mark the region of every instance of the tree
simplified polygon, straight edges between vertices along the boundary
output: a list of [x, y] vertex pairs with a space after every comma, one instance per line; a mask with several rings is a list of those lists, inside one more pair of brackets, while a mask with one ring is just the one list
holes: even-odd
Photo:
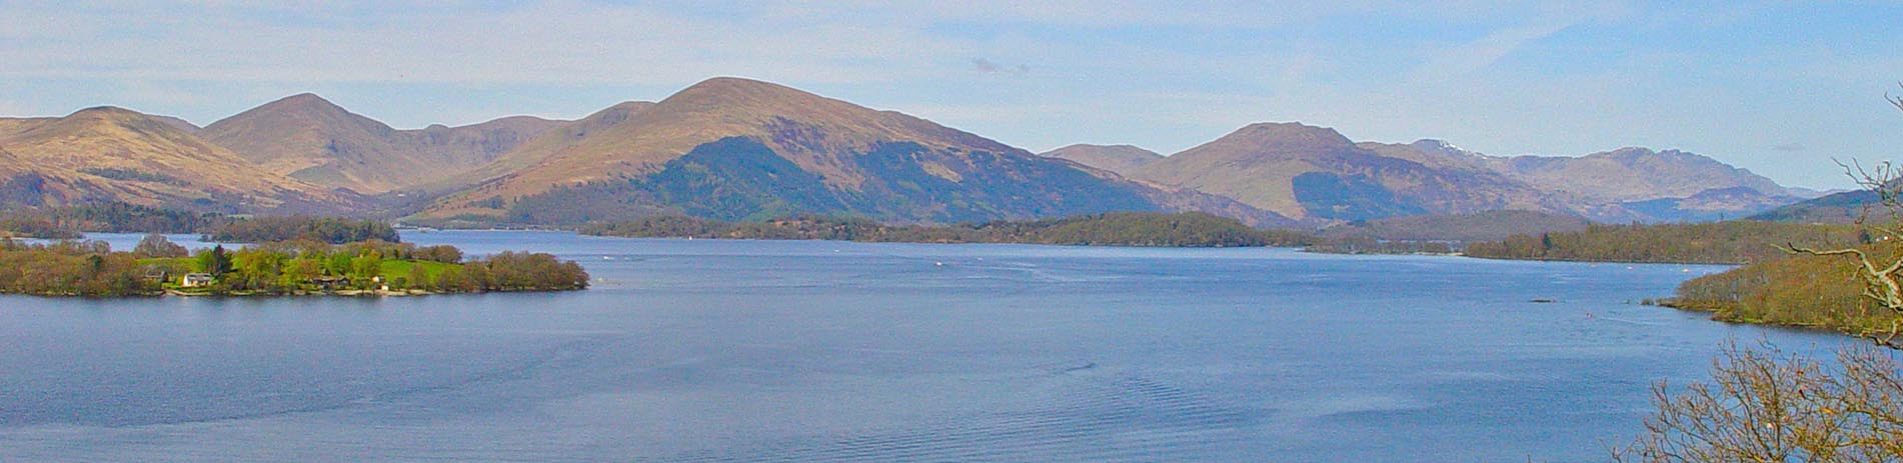
[[412, 264], [404, 285], [406, 288], [428, 288], [429, 276], [424, 265], [420, 262], [416, 262]]
[[1646, 432], [1631, 446], [1613, 451], [1616, 461], [1669, 462], [1903, 462], [1903, 394], [1903, 367], [1886, 351], [1868, 347], [1840, 352], [1835, 369], [1801, 356], [1785, 354], [1768, 346], [1756, 351], [1730, 345], [1712, 368], [1713, 384], [1693, 383], [1676, 395], [1663, 382], [1653, 388], [1657, 411], [1644, 422]]
[[359, 279], [363, 284], [368, 284], [371, 278], [380, 276], [382, 260], [379, 256], [372, 254], [366, 254], [350, 259], [350, 274], [355, 278]]
[[154, 258], [168, 258], [183, 257], [189, 255], [189, 251], [184, 246], [173, 243], [163, 235], [156, 233], [146, 235], [135, 247], [133, 252], [137, 257]]
[[209, 273], [215, 277], [224, 275], [232, 270], [232, 263], [230, 257], [221, 245], [217, 245], [210, 250], [201, 253], [198, 258], [201, 267], [205, 273]]

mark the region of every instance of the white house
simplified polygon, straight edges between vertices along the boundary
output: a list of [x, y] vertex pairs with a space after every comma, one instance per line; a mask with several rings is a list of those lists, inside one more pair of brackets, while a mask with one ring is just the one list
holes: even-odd
[[182, 287], [198, 287], [207, 286], [213, 283], [213, 276], [207, 273], [190, 273], [183, 276], [180, 283]]

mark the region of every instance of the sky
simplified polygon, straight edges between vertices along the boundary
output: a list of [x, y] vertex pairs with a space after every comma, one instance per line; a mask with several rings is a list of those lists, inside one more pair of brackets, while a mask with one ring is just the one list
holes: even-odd
[[1627, 146], [1685, 150], [1717, 158], [1789, 185], [1817, 188], [1853, 187], [1833, 160], [1889, 161], [1903, 145], [1903, 113], [1885, 95], [1903, 96], [1903, 4], [1840, 2], [1383, 2], [1379, 1], [1279, 2], [974, 1], [970, 2], [587, 2], [22, 2], [0, 0], [0, 115], [46, 117], [104, 104], [181, 117], [202, 125], [287, 95], [313, 91], [351, 110], [400, 128], [467, 124], [519, 113], [571, 120], [628, 99], [654, 101], [711, 76], [739, 76], [766, 80], [879, 109], [897, 110], [1037, 152], [1075, 143], [1132, 144], [1168, 155], [1210, 141], [1249, 123], [1295, 121], [1334, 128], [1356, 141], [1405, 142], [1431, 137], [1489, 155], [1581, 155]]

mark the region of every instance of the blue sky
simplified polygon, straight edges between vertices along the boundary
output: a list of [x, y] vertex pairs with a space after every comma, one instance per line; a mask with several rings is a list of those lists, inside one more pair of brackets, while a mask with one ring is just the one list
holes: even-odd
[[44, 3], [0, 1], [0, 115], [56, 115], [105, 104], [183, 117], [202, 125], [282, 96], [309, 91], [400, 128], [466, 124], [518, 113], [572, 119], [624, 100], [656, 100], [709, 76], [734, 75], [773, 81], [872, 107], [899, 110], [1038, 152], [1072, 143], [1132, 144], [1168, 154], [1206, 142], [1254, 121], [1295, 121], [1333, 127], [1353, 139], [1393, 142], [1435, 137], [1487, 154], [1579, 155], [1626, 146], [1682, 149], [1718, 158], [1794, 186], [1848, 188], [1831, 159], [1885, 160], [1903, 146], [1903, 113], [1883, 101], [1886, 93], [1903, 95], [1903, 5], [1806, 2], [1625, 3], [1613, 2], [1247, 2], [639, 2], [401, 2], [260, 4], [253, 2]]

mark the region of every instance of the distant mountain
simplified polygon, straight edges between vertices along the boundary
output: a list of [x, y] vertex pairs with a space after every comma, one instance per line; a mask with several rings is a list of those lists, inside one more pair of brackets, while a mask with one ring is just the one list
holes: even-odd
[[1162, 155], [1139, 147], [1128, 145], [1102, 145], [1074, 144], [1040, 154], [1040, 156], [1063, 159], [1091, 167], [1106, 170], [1128, 177], [1138, 168], [1163, 159]]
[[432, 192], [456, 192], [477, 185], [477, 190], [465, 192], [465, 196], [491, 193], [497, 185], [512, 178], [517, 173], [528, 169], [575, 146], [612, 133], [609, 129], [626, 124], [637, 115], [654, 106], [654, 102], [630, 101], [617, 104], [575, 121], [558, 126], [526, 141], [478, 168], [452, 176], [424, 186], [424, 190]]
[[1290, 220], [1222, 198], [1133, 182], [1111, 173], [1036, 155], [995, 141], [896, 112], [874, 110], [771, 83], [735, 78], [715, 78], [695, 84], [655, 104], [628, 108], [581, 133], [550, 131], [497, 159], [525, 167], [476, 170], [493, 177], [464, 182], [474, 187], [442, 199], [422, 213], [419, 218], [466, 218], [550, 224], [626, 219], [668, 212], [721, 220], [759, 219], [800, 213], [854, 215], [889, 221], [943, 223], [1066, 216], [1113, 211], [1215, 210], [1257, 225], [1288, 224]]
[[0, 207], [68, 205], [100, 201], [114, 201], [150, 206], [233, 212], [285, 212], [332, 211], [363, 206], [358, 198], [311, 184], [272, 175], [260, 175], [255, 166], [233, 152], [206, 141], [176, 126], [178, 121], [111, 107], [85, 109], [61, 118], [0, 119]]
[[1800, 187], [1785, 187], [1786, 194], [1805, 199], [1814, 199], [1833, 194], [1845, 192], [1849, 190], [1837, 189], [1822, 190]]
[[1406, 144], [1356, 143], [1327, 128], [1291, 123], [1264, 123], [1251, 125], [1211, 142], [1129, 170], [1130, 177], [1231, 197], [1250, 205], [1314, 223], [1323, 224], [1422, 215], [1456, 215], [1495, 210], [1537, 211], [1611, 222], [1680, 222], [1742, 217], [1801, 200], [1771, 180], [1703, 156], [1672, 150], [1624, 149], [1578, 157], [1496, 157], [1468, 151], [1439, 140], [1422, 140]]
[[1553, 210], [1541, 192], [1492, 171], [1455, 162], [1405, 145], [1358, 145], [1332, 129], [1293, 123], [1261, 123], [1248, 126], [1223, 137], [1137, 169], [1132, 176], [1166, 185], [1183, 187], [1233, 198], [1247, 204], [1291, 217], [1320, 223], [1415, 215], [1467, 213], [1503, 209]]
[[1544, 190], [1568, 193], [1587, 201], [1614, 202], [1639, 201], [1664, 198], [1687, 198], [1706, 191], [1743, 187], [1771, 196], [1788, 196], [1784, 189], [1773, 181], [1744, 169], [1731, 166], [1704, 156], [1676, 150], [1655, 151], [1650, 149], [1630, 147], [1578, 157], [1550, 156], [1524, 156], [1486, 159], [1493, 168]]
[[1330, 238], [1366, 238], [1380, 240], [1419, 241], [1459, 241], [1463, 242], [1498, 241], [1514, 235], [1535, 235], [1551, 232], [1567, 232], [1584, 230], [1592, 223], [1583, 217], [1532, 211], [1499, 210], [1467, 214], [1397, 217], [1361, 222], [1351, 222], [1330, 227], [1322, 230], [1322, 236]]
[[1618, 203], [1615, 208], [1607, 208], [1608, 215], [1614, 209], [1626, 211], [1632, 214], [1624, 221], [1653, 222], [1704, 222], [1743, 218], [1795, 203], [1802, 200], [1793, 196], [1767, 194], [1750, 187], [1734, 187], [1706, 190], [1684, 198], [1666, 198]]
[[199, 133], [208, 140], [237, 153], [270, 172], [324, 186], [372, 194], [418, 186], [457, 175], [483, 165], [560, 122], [525, 116], [510, 117], [463, 127], [432, 126], [419, 130], [398, 130], [370, 118], [350, 112], [314, 94], [305, 93], [277, 100], [208, 125]]
[[1766, 211], [1749, 217], [1752, 220], [1804, 223], [1825, 223], [1844, 224], [1853, 223], [1867, 214], [1869, 220], [1880, 222], [1889, 222], [1903, 217], [1894, 217], [1880, 205], [1880, 199], [1877, 193], [1869, 190], [1855, 190], [1835, 193]]
[[572, 122], [514, 116], [468, 126], [398, 130], [309, 93], [282, 98], [200, 128], [182, 119], [100, 107], [60, 118], [0, 119], [0, 207], [110, 200], [139, 204], [241, 212], [328, 211], [358, 215], [411, 214], [420, 219], [564, 225], [671, 213], [730, 221], [807, 214], [858, 216], [891, 222], [952, 222], [1042, 218], [1116, 211], [1198, 211], [1238, 218], [1253, 225], [1314, 227], [1415, 216], [1465, 216], [1503, 209], [1612, 222], [1704, 221], [1756, 215], [1792, 220], [1847, 220], [1849, 196], [1828, 196], [1797, 206], [1779, 208], [1818, 192], [1784, 188], [1757, 174], [1688, 152], [1627, 148], [1578, 157], [1488, 156], [1433, 139], [1401, 144], [1353, 142], [1332, 129], [1293, 123], [1257, 123], [1168, 157], [1132, 146], [1071, 145], [1039, 155], [903, 113], [880, 111], [770, 83], [736, 78], [716, 78], [697, 83], [659, 102], [625, 102]]

